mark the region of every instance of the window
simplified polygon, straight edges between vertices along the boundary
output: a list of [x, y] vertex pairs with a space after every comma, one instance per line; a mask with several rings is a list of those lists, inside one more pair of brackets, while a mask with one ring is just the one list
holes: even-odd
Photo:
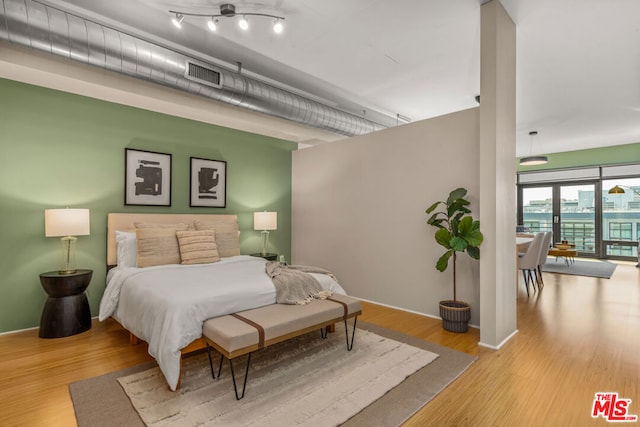
[[632, 223], [625, 223], [609, 222], [609, 239], [614, 240], [632, 240]]
[[555, 241], [566, 240], [575, 245], [579, 256], [591, 256], [601, 258], [637, 259], [640, 239], [640, 162], [626, 164], [593, 166], [581, 168], [542, 170], [518, 173], [518, 224], [528, 227], [531, 232], [553, 230]]
[[587, 252], [594, 251], [595, 245], [594, 231], [594, 226], [592, 222], [582, 223], [584, 222], [570, 222], [566, 221], [561, 223], [561, 235], [563, 240], [567, 240], [576, 245], [576, 250], [583, 252]]

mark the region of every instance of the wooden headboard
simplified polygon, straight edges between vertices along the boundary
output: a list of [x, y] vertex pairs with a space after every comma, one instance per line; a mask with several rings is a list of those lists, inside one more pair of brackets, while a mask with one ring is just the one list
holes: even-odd
[[191, 223], [196, 220], [209, 223], [227, 224], [234, 223], [237, 229], [237, 215], [203, 214], [168, 214], [124, 213], [109, 213], [107, 224], [107, 266], [115, 266], [117, 263], [117, 244], [115, 238], [115, 231], [131, 231], [135, 230], [134, 222], [163, 223]]

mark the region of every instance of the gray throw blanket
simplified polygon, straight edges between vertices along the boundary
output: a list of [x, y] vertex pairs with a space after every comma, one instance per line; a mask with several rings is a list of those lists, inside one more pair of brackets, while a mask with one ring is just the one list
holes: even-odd
[[332, 291], [323, 289], [319, 282], [312, 276], [307, 273], [316, 273], [329, 274], [335, 281], [335, 276], [327, 270], [318, 267], [289, 265], [275, 261], [266, 262], [265, 271], [272, 279], [276, 292], [276, 302], [282, 304], [289, 304], [304, 305], [316, 299], [326, 299], [332, 295]]

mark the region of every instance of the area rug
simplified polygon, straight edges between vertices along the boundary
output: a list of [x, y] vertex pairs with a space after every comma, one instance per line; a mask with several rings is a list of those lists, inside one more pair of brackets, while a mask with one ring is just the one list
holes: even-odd
[[617, 264], [604, 261], [583, 261], [577, 260], [567, 265], [563, 259], [559, 258], [557, 261], [551, 258], [549, 258], [542, 266], [542, 271], [545, 272], [573, 275], [592, 277], [603, 278], [609, 279], [615, 271]]
[[[375, 359], [386, 359], [386, 354], [396, 348], [401, 348], [403, 356], [388, 367], [378, 360], [374, 362], [375, 375], [365, 381], [356, 370], [355, 392], [346, 391], [328, 376], [332, 373], [344, 376], [359, 368], [346, 360], [338, 364], [329, 351], [311, 366], [289, 360], [287, 353], [298, 353], [294, 357], [305, 359], [306, 353], [317, 353], [312, 344], [305, 344], [307, 350], [282, 352], [269, 355], [269, 349], [253, 356], [246, 397], [239, 402], [235, 400], [227, 363], [223, 368], [223, 377], [215, 381], [211, 379], [206, 353], [185, 358], [183, 382], [179, 393], [168, 392], [165, 381], [158, 381], [156, 398], [161, 399], [160, 409], [176, 414], [172, 407], [185, 408], [189, 403], [184, 403], [185, 395], [191, 401], [206, 402], [186, 411], [188, 416], [197, 418], [201, 407], [212, 403], [241, 410], [233, 421], [219, 417], [210, 425], [270, 425], [269, 419], [264, 419], [275, 409], [277, 398], [287, 400], [282, 413], [272, 413], [271, 424], [281, 426], [301, 424], [314, 425], [330, 420], [324, 425], [336, 425], [346, 420], [344, 426], [399, 425], [418, 410], [471, 365], [475, 357], [360, 321], [354, 349], [350, 353], [345, 350], [344, 332], [330, 335], [329, 341], [323, 340], [323, 346], [340, 348], [342, 353], [355, 360], [363, 353], [375, 352]], [[140, 366], [71, 384], [69, 388], [79, 426], [110, 426], [114, 425], [145, 426], [117, 380], [138, 386], [156, 381], [153, 377], [157, 368], [148, 363]], [[321, 405], [314, 401], [320, 399], [326, 407], [317, 413], [320, 418], [314, 420], [309, 407], [307, 393], [316, 393], [311, 406]], [[355, 405], [364, 408], [354, 415], [354, 409], [344, 410], [337, 403], [361, 402]], [[311, 383], [313, 374], [317, 374], [321, 381], [316, 384]], [[363, 403], [361, 395], [368, 395], [372, 403]], [[154, 425], [172, 425], [163, 423], [176, 417], [168, 417]], [[311, 384], [310, 392], [302, 392], [305, 383]], [[177, 425], [197, 425], [183, 419]], [[376, 340], [386, 345], [382, 346], [370, 344]], [[335, 413], [337, 418], [329, 419], [326, 415]], [[131, 391], [134, 402], [140, 397]], [[312, 336], [306, 340], [317, 341], [317, 337]], [[386, 388], [378, 399], [381, 388]], [[302, 399], [295, 404], [294, 399]]]

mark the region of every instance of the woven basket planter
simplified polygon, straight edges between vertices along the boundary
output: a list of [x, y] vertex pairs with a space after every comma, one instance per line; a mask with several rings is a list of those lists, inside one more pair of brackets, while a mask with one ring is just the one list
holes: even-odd
[[470, 319], [470, 305], [464, 302], [449, 300], [440, 301], [439, 306], [440, 316], [443, 321], [443, 328], [448, 331], [460, 333], [467, 332], [468, 330], [468, 323]]

